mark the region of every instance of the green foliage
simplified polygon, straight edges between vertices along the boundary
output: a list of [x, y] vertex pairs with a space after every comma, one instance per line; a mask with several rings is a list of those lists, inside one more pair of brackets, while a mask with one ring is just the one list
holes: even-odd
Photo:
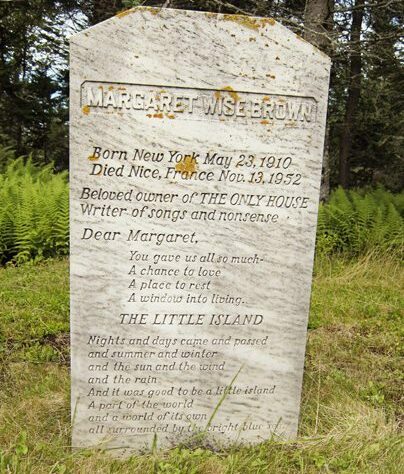
[[0, 472], [17, 472], [20, 464], [20, 459], [27, 455], [28, 451], [27, 440], [27, 435], [26, 431], [21, 431], [13, 448], [10, 454], [6, 456], [0, 449]]
[[0, 173], [4, 172], [8, 164], [15, 160], [15, 154], [14, 150], [10, 147], [0, 147]]
[[20, 158], [6, 165], [5, 171], [0, 176], [0, 264], [10, 260], [18, 263], [68, 254], [68, 245], [69, 218], [67, 172], [54, 174], [51, 165], [40, 168], [35, 166], [30, 158], [26, 160]]
[[138, 6], [142, 4], [141, 0], [123, 0], [123, 2], [122, 2], [126, 9], [127, 8], [133, 8]]
[[[0, 265], [10, 261], [18, 264], [29, 261], [36, 261], [46, 258], [67, 255], [69, 248], [69, 213], [67, 172], [54, 174], [51, 165], [40, 168], [29, 159], [20, 158], [13, 161], [10, 150], [0, 148], [0, 155], [6, 164], [0, 176]], [[370, 251], [386, 251], [393, 250], [398, 256], [402, 255], [404, 244], [404, 228], [403, 224], [404, 206], [404, 194], [393, 194], [381, 188], [346, 191], [339, 188], [332, 193], [329, 203], [320, 205], [318, 220], [317, 243], [317, 254], [322, 255], [330, 255], [334, 253], [343, 253], [350, 256], [360, 255]]]
[[332, 193], [329, 203], [320, 205], [318, 220], [317, 247], [317, 252], [321, 254], [329, 254], [333, 252], [341, 252], [351, 255], [358, 255], [375, 250], [383, 251], [392, 250], [399, 254], [403, 251], [404, 237], [403, 215], [404, 211], [404, 194], [395, 195], [381, 188], [364, 191], [349, 191], [339, 188]]

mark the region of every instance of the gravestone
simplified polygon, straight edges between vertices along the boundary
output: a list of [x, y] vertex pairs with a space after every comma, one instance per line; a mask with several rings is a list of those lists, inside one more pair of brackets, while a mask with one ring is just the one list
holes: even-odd
[[216, 446], [260, 442], [274, 435], [290, 440], [297, 432], [313, 261], [330, 63], [329, 58], [273, 19], [163, 9], [135, 8], [75, 35], [71, 41], [71, 271], [72, 416], [74, 447], [102, 446], [122, 455], [149, 448], [155, 441], [162, 448], [202, 436]]

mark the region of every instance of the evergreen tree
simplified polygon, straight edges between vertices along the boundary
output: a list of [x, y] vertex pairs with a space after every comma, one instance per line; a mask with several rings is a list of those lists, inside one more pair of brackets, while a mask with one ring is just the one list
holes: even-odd
[[65, 32], [69, 14], [78, 11], [75, 3], [70, 1], [60, 2], [53, 0], [24, 0], [17, 2], [0, 2], [0, 145], [10, 146], [15, 149], [18, 155], [32, 153], [36, 161], [46, 163], [53, 160], [59, 168], [66, 168], [68, 163], [67, 128], [67, 42]]

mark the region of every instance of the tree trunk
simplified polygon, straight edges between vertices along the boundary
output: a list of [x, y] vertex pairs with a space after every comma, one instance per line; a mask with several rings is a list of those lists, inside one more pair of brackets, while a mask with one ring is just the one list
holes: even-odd
[[[334, 0], [306, 0], [304, 16], [304, 35], [306, 40], [316, 46], [330, 56], [332, 52], [331, 34], [333, 27], [333, 22], [332, 11], [334, 7]], [[320, 194], [320, 198], [323, 202], [327, 200], [330, 192], [330, 172], [329, 149], [329, 128], [327, 119], [326, 133], [323, 154], [323, 162]]]
[[359, 104], [361, 85], [361, 78], [362, 66], [360, 44], [360, 39], [364, 9], [364, 0], [356, 0], [352, 14], [352, 21], [350, 39], [350, 64], [348, 94], [346, 104], [344, 123], [342, 129], [340, 145], [339, 174], [339, 179], [340, 185], [344, 188], [348, 188], [350, 183], [350, 159], [352, 144], [352, 132], [355, 126], [356, 113]]
[[331, 51], [331, 43], [330, 32], [332, 31], [333, 25], [332, 11], [334, 6], [334, 0], [306, 0], [304, 15], [304, 36], [306, 40], [316, 46], [328, 55]]

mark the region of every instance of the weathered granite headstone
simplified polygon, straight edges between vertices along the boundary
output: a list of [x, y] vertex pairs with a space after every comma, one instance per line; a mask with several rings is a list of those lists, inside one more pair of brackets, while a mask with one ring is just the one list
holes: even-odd
[[73, 447], [103, 446], [124, 454], [150, 447], [156, 435], [159, 447], [169, 446], [201, 433], [220, 446], [234, 442], [258, 442], [276, 434], [289, 439], [297, 434], [318, 203], [330, 61], [321, 52], [272, 19], [161, 9], [135, 8], [74, 36], [71, 42], [71, 246], [72, 394]]

